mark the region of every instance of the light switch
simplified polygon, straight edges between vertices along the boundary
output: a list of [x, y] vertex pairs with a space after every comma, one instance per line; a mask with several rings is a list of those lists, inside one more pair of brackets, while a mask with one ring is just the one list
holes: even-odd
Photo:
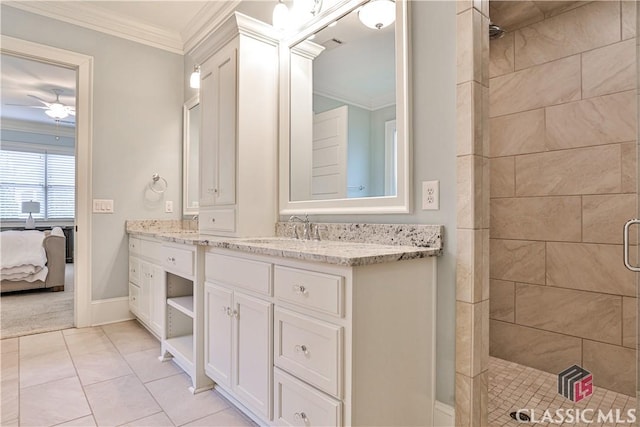
[[172, 213], [173, 211], [173, 202], [171, 201], [165, 201], [165, 213]]
[[93, 213], [114, 213], [114, 203], [113, 199], [93, 199]]

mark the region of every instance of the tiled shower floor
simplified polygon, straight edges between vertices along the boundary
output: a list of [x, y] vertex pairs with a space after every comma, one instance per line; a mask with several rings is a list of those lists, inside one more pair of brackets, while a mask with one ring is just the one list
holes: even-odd
[[[507, 426], [528, 426], [532, 425], [541, 426], [623, 426], [638, 425], [638, 422], [632, 424], [612, 423], [557, 423], [525, 423], [516, 421], [510, 417], [510, 413], [522, 409], [534, 409], [537, 419], [541, 419], [545, 410], [549, 409], [552, 415], [559, 409], [592, 409], [596, 411], [601, 408], [605, 413], [612, 409], [620, 409], [625, 414], [629, 408], [636, 408], [636, 398], [598, 387], [594, 387], [593, 395], [575, 404], [557, 393], [557, 376], [549, 373], [500, 359], [491, 357], [489, 364], [489, 393], [488, 422], [490, 427]], [[592, 418], [589, 411], [586, 418]]]

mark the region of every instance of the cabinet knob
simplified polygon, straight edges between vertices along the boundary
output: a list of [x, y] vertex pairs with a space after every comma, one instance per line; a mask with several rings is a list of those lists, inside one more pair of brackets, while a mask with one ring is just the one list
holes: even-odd
[[294, 284], [293, 289], [296, 294], [304, 295], [308, 294], [308, 290], [302, 285], [295, 285]]
[[302, 421], [306, 423], [308, 420], [308, 419], [307, 415], [303, 412], [298, 412], [294, 413], [294, 418], [298, 421]]
[[307, 346], [305, 345], [296, 345], [294, 348], [297, 353], [302, 353], [306, 355], [308, 355], [309, 352]]
[[168, 257], [167, 259], [168, 261], [173, 263], [174, 261], [175, 263], [175, 258], [173, 257]]
[[211, 222], [214, 223], [215, 223], [215, 218], [211, 218]]

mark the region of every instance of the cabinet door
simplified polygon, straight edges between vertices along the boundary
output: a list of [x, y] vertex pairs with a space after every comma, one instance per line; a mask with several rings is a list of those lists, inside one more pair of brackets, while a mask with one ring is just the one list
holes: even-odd
[[236, 148], [237, 74], [237, 50], [233, 42], [217, 53], [203, 64], [201, 68], [202, 77], [200, 91], [200, 98], [202, 119], [200, 153], [200, 206], [225, 205], [235, 205], [235, 178]]
[[233, 42], [216, 54], [216, 72], [214, 72], [214, 79], [216, 87], [217, 100], [214, 113], [218, 124], [218, 136], [216, 158], [213, 164], [217, 166], [215, 201], [215, 205], [230, 205], [235, 204], [236, 149], [237, 129], [237, 50]]
[[143, 261], [140, 261], [140, 269], [141, 275], [140, 284], [139, 307], [139, 319], [146, 324], [149, 325], [150, 313], [150, 291], [153, 272], [153, 266], [147, 262]]
[[205, 330], [205, 370], [208, 376], [219, 384], [231, 387], [232, 340], [232, 291], [207, 282], [204, 289], [204, 298], [205, 306], [204, 310]]
[[149, 298], [150, 306], [150, 320], [149, 318], [150, 327], [158, 336], [163, 337], [164, 327], [166, 295], [165, 282], [165, 273], [163, 268], [155, 265], [151, 265], [151, 278], [149, 290], [150, 294]]
[[234, 390], [242, 401], [255, 412], [270, 420], [272, 415], [272, 326], [272, 304], [268, 302], [236, 292], [234, 296], [235, 309], [234, 316], [236, 318], [234, 336], [235, 357]]
[[211, 206], [215, 203], [214, 192], [216, 186], [215, 179], [215, 167], [213, 163], [216, 142], [217, 124], [214, 119], [214, 115], [216, 100], [215, 84], [213, 74], [215, 67], [215, 57], [213, 57], [203, 63], [201, 67], [200, 99], [201, 117], [201, 122], [199, 152], [199, 173], [200, 177], [199, 188], [199, 206]]

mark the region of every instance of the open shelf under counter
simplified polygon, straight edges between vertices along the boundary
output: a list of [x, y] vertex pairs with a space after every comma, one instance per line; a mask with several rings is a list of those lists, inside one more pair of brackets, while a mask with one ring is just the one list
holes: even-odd
[[193, 335], [185, 335], [181, 336], [168, 338], [165, 341], [165, 345], [172, 355], [176, 358], [181, 358], [192, 366], [194, 358], [193, 357]]
[[167, 304], [193, 319], [194, 317], [194, 303], [192, 294], [187, 296], [173, 297], [167, 299]]

